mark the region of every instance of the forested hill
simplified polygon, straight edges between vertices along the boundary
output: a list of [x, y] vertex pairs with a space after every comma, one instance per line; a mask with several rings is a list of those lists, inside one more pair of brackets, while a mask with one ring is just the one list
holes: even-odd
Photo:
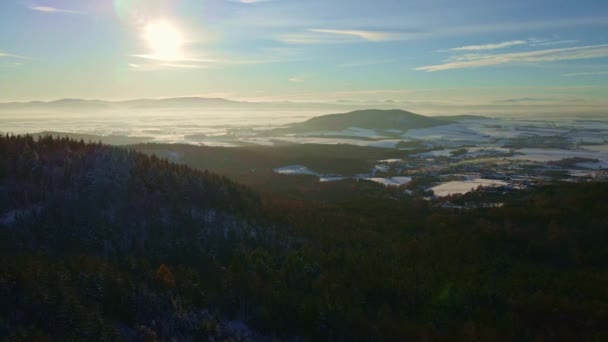
[[[570, 184], [533, 188], [504, 196], [504, 207], [468, 210], [438, 208], [428, 201], [386, 198], [354, 198], [334, 203], [262, 197], [220, 176], [194, 170], [125, 150], [63, 139], [0, 136], [0, 337], [7, 340], [163, 340], [237, 341], [241, 340], [344, 341], [551, 341], [555, 340], [608, 341], [608, 212], [605, 205], [608, 183]], [[481, 192], [475, 199], [485, 201]]]
[[304, 122], [295, 124], [287, 128], [281, 128], [273, 130], [284, 133], [291, 132], [295, 133], [299, 132], [316, 131], [338, 131], [354, 127], [366, 129], [399, 130], [405, 131], [411, 129], [432, 127], [451, 123], [451, 122], [421, 115], [398, 109], [388, 110], [369, 109], [367, 110], [359, 110], [342, 114], [333, 114], [320, 116], [312, 118]]
[[[33, 331], [44, 331], [55, 337], [93, 338], [97, 334], [116, 334], [117, 330], [107, 317], [124, 317], [126, 311], [129, 322], [162, 322], [165, 336], [193, 336], [189, 320], [208, 317], [198, 312], [191, 312], [191, 317], [183, 317], [171, 307], [171, 297], [158, 289], [141, 289], [133, 282], [140, 276], [145, 278], [150, 263], [157, 266], [163, 263], [197, 265], [201, 275], [220, 271], [220, 261], [233, 250], [237, 244], [280, 245], [279, 237], [273, 235], [273, 228], [261, 219], [259, 197], [248, 189], [218, 175], [195, 170], [128, 150], [60, 138], [45, 137], [35, 140], [31, 137], [0, 136], [0, 230], [3, 255], [0, 285], [1, 302], [0, 337], [17, 327], [35, 327]], [[114, 266], [130, 263], [134, 273], [129, 276], [122, 275]], [[7, 312], [16, 313], [10, 309], [15, 308], [21, 313], [7, 327]], [[19, 274], [19, 279], [6, 279], [8, 264]], [[197, 283], [192, 283], [190, 298], [200, 296]], [[134, 309], [132, 305], [148, 305], [144, 312]], [[64, 267], [76, 267], [76, 274]], [[43, 257], [37, 261], [31, 260], [34, 255]]]

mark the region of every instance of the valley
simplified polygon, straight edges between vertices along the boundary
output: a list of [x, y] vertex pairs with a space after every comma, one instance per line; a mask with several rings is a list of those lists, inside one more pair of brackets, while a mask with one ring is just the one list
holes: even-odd
[[[605, 294], [605, 212], [602, 201], [607, 191], [608, 123], [600, 120], [522, 120], [479, 117], [427, 118], [407, 111], [363, 111], [375, 120], [350, 119], [350, 113], [329, 116], [333, 126], [327, 130], [305, 124], [266, 126], [254, 130], [233, 126], [211, 138], [196, 127], [189, 136], [174, 130], [171, 141], [129, 133], [98, 135], [83, 130], [0, 136], [0, 262], [9, 266], [0, 273], [0, 299], [9, 305], [0, 309], [0, 334], [32, 336], [39, 330], [51, 335], [136, 340], [159, 335], [182, 339], [200, 339], [268, 341], [274, 339], [304, 341], [340, 335], [339, 340], [470, 339], [470, 326], [478, 327], [473, 335], [483, 340], [512, 340], [520, 336], [554, 336], [595, 338], [605, 333]], [[573, 320], [571, 325], [560, 324], [564, 315]], [[581, 280], [596, 287], [580, 289]]]

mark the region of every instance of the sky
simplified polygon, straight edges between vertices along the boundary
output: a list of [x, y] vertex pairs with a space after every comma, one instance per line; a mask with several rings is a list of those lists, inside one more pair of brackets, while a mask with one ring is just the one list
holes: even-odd
[[79, 98], [112, 100], [185, 96], [220, 97], [237, 100], [260, 101], [362, 102], [369, 101], [487, 105], [501, 105], [518, 103], [587, 106], [606, 109], [608, 94], [608, 1], [598, 0], [209, 0], [1, 0], [0, 5], [0, 102]]

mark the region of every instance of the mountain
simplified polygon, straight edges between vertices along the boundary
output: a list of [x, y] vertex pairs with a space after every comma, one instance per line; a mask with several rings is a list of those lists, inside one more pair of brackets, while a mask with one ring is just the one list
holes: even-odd
[[431, 127], [441, 125], [448, 124], [449, 122], [412, 113], [407, 111], [395, 109], [390, 110], [369, 109], [365, 110], [359, 110], [342, 114], [332, 114], [312, 118], [304, 122], [295, 124], [287, 128], [276, 129], [275, 132], [292, 133], [313, 131], [339, 131], [354, 127], [366, 129], [372, 129], [387, 130], [394, 129], [404, 131], [410, 129]]
[[302, 111], [306, 112], [315, 111], [326, 113], [335, 113], [343, 111], [366, 110], [371, 107], [389, 110], [395, 107], [410, 108], [414, 106], [418, 108], [425, 108], [426, 104], [422, 106], [406, 102], [385, 102], [337, 101], [336, 103], [322, 102], [263, 101], [259, 102], [232, 100], [222, 98], [190, 96], [192, 97], [176, 97], [153, 99], [137, 99], [114, 101], [90, 99], [64, 99], [48, 101], [12, 102], [0, 103], [0, 112], [10, 110], [20, 110], [24, 111], [37, 110], [67, 110], [71, 109], [102, 110], [125, 110], [170, 109], [216, 109], [221, 108], [247, 110], [269, 110]]
[[187, 108], [191, 107], [195, 108], [199, 107], [220, 106], [240, 106], [247, 105], [247, 102], [234, 101], [220, 98], [189, 97], [188, 97], [180, 97], [176, 98], [152, 99], [131, 100], [121, 101], [116, 104], [125, 105], [131, 108]]
[[81, 109], [98, 110], [121, 109], [129, 109], [170, 108], [190, 108], [220, 106], [238, 106], [247, 105], [246, 102], [231, 101], [226, 99], [216, 98], [190, 97], [180, 97], [176, 98], [152, 99], [143, 99], [119, 101], [92, 100], [82, 99], [64, 99], [53, 101], [12, 102], [10, 103], [0, 103], [0, 110], [7, 109], [19, 109], [23, 110], [32, 109], [43, 110], [64, 109]]

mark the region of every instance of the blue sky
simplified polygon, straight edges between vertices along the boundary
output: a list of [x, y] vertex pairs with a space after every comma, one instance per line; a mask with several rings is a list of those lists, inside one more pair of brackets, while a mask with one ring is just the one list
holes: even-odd
[[151, 98], [177, 96], [211, 96], [251, 100], [334, 101], [398, 101], [485, 104], [507, 102], [568, 101], [603, 106], [608, 95], [608, 0], [516, 0], [506, 1], [484, 0], [365, 0], [157, 0], [3, 0], [0, 4], [0, 101], [49, 100], [68, 97], [112, 99]]

